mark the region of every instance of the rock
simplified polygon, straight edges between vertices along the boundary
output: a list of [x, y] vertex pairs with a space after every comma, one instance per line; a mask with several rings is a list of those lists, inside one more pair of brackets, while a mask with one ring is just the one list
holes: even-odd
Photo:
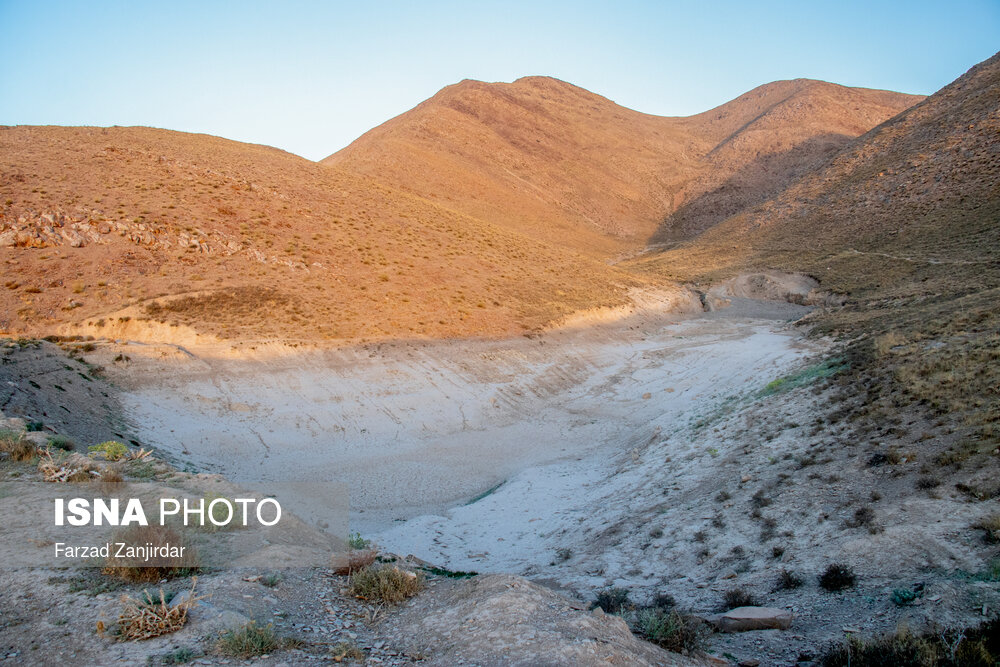
[[761, 661], [754, 659], [746, 659], [742, 660], [738, 663], [738, 667], [759, 667]]
[[668, 652], [634, 637], [623, 619], [617, 616], [565, 609], [575, 603], [552, 590], [514, 575], [481, 575], [467, 580], [442, 582], [415, 597], [417, 604], [402, 609], [384, 619], [379, 638], [392, 646], [412, 645], [413, 638], [419, 637], [425, 646], [433, 646], [433, 664], [444, 665], [458, 664], [579, 666], [598, 665], [650, 665], [675, 666], [703, 664], [701, 660]]
[[770, 629], [786, 629], [790, 627], [793, 616], [790, 611], [783, 609], [763, 607], [738, 607], [719, 616], [716, 623], [720, 630], [724, 632], [737, 632]]
[[12, 417], [0, 421], [0, 429], [12, 430], [15, 431], [20, 432], [25, 430], [27, 426], [27, 421], [21, 418], [16, 417]]
[[24, 435], [25, 439], [33, 443], [37, 447], [47, 447], [50, 436], [48, 433], [37, 431], [34, 432], [29, 432]]
[[0, 247], [12, 247], [16, 245], [17, 235], [16, 230], [11, 229], [0, 233]]

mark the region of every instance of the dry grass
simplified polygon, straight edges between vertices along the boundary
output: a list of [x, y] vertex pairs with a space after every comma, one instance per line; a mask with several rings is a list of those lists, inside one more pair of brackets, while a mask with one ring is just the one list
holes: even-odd
[[43, 481], [55, 483], [79, 482], [88, 482], [92, 480], [97, 469], [95, 465], [89, 458], [74, 453], [66, 454], [60, 450], [54, 455], [51, 449], [41, 453], [38, 464], [38, 469], [42, 476]]
[[119, 641], [134, 641], [148, 639], [180, 630], [186, 623], [188, 612], [201, 598], [195, 595], [196, 579], [192, 584], [190, 595], [180, 603], [168, 606], [163, 589], [159, 589], [159, 597], [157, 601], [147, 590], [138, 598], [126, 595], [121, 597], [123, 608], [119, 616], [117, 637]]
[[373, 549], [357, 549], [346, 552], [340, 552], [334, 553], [331, 557], [331, 567], [335, 575], [349, 575], [355, 572], [363, 569], [373, 564], [377, 556], [377, 550]]
[[151, 526], [131, 526], [116, 532], [112, 539], [115, 543], [120, 542], [139, 547], [151, 546], [156, 547], [184, 547], [183, 555], [172, 555], [158, 556], [148, 559], [138, 556], [134, 558], [124, 557], [118, 558], [113, 555], [106, 560], [101, 571], [105, 575], [129, 582], [150, 582], [182, 576], [186, 576], [196, 571], [199, 564], [196, 549], [185, 540], [181, 534], [167, 526], [149, 525]]
[[351, 595], [372, 602], [378, 602], [390, 604], [396, 604], [416, 595], [423, 589], [424, 583], [422, 574], [406, 571], [394, 566], [384, 565], [372, 565], [355, 572], [351, 576], [348, 590]]
[[218, 643], [218, 650], [224, 655], [245, 659], [270, 653], [280, 647], [280, 643], [275, 633], [272, 625], [259, 626], [254, 622], [250, 622], [241, 628], [229, 630], [223, 634]]
[[9, 455], [12, 460], [20, 462], [28, 462], [34, 460], [39, 453], [37, 447], [32, 443], [24, 438], [22, 433], [10, 430], [0, 430], [0, 451]]

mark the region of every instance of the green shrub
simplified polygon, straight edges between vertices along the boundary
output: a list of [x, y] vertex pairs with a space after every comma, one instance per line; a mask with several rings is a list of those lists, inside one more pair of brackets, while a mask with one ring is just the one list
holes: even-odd
[[242, 627], [225, 632], [219, 640], [218, 649], [222, 654], [243, 659], [270, 653], [280, 646], [272, 625], [259, 626], [254, 622], [250, 622]]
[[633, 606], [629, 600], [629, 593], [628, 589], [613, 587], [599, 591], [596, 595], [596, 599], [591, 608], [601, 608], [605, 613], [614, 614], [630, 609]]
[[703, 621], [690, 616], [684, 615], [675, 610], [666, 611], [658, 608], [640, 610], [636, 616], [636, 630], [649, 641], [658, 645], [669, 651], [689, 654], [703, 649], [708, 632]]
[[128, 451], [128, 447], [123, 443], [116, 441], [106, 441], [99, 444], [91, 446], [88, 449], [92, 456], [101, 455], [105, 460], [112, 461], [119, 461], [127, 455]]
[[908, 589], [894, 589], [890, 596], [890, 601], [897, 606], [904, 606], [908, 605], [914, 601], [919, 597], [918, 593]]
[[348, 540], [348, 547], [354, 550], [363, 550], [369, 548], [370, 544], [370, 541], [363, 538], [359, 532], [354, 532], [349, 535]]
[[75, 444], [71, 438], [63, 435], [53, 435], [48, 440], [48, 446], [65, 451], [73, 451]]

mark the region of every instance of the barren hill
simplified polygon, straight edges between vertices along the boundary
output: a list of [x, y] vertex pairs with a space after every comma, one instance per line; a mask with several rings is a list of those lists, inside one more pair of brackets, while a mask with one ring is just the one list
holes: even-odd
[[992, 450], [1000, 432], [1000, 415], [996, 366], [1000, 291], [1000, 53], [978, 65], [935, 94], [851, 143], [831, 160], [767, 203], [732, 217], [678, 248], [638, 260], [632, 267], [681, 280], [708, 283], [741, 271], [769, 268], [808, 272], [828, 288], [848, 295], [847, 307], [816, 319], [823, 327], [843, 331], [862, 341], [858, 348], [866, 368], [886, 372], [866, 387], [875, 394], [868, 402], [888, 401], [890, 413], [902, 405], [921, 404], [959, 424], [976, 428], [970, 451]]
[[[53, 333], [69, 322], [96, 322], [83, 333], [141, 338], [144, 327], [180, 325], [238, 340], [277, 337], [293, 340], [438, 336], [512, 333], [534, 328], [577, 309], [620, 303], [628, 286], [640, 282], [607, 266], [381, 185], [366, 177], [317, 164], [278, 150], [211, 137], [144, 128], [7, 127], [0, 130], [0, 252], [5, 274], [0, 295], [0, 330], [29, 333]], [[157, 334], [177, 341], [182, 328]]]
[[[769, 83], [713, 110], [687, 118], [658, 117], [633, 111], [571, 84], [547, 77], [526, 77], [509, 84], [467, 81], [448, 87], [410, 111], [368, 132], [348, 147], [324, 160], [324, 164], [342, 167], [448, 207], [540, 239], [604, 256], [643, 245], [655, 233], [658, 239], [690, 236], [749, 202], [758, 203], [849, 140], [918, 101], [919, 97], [883, 91], [846, 88], [818, 81], [800, 80]], [[682, 212], [706, 192], [714, 194], [713, 203], [675, 223], [669, 216]]]

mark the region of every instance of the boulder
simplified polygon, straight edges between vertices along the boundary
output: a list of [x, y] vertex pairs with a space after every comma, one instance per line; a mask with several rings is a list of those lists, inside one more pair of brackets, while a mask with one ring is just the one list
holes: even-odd
[[763, 607], [738, 607], [719, 616], [715, 623], [722, 632], [738, 632], [755, 630], [776, 629], [784, 630], [790, 627], [793, 617], [790, 611], [783, 609]]

